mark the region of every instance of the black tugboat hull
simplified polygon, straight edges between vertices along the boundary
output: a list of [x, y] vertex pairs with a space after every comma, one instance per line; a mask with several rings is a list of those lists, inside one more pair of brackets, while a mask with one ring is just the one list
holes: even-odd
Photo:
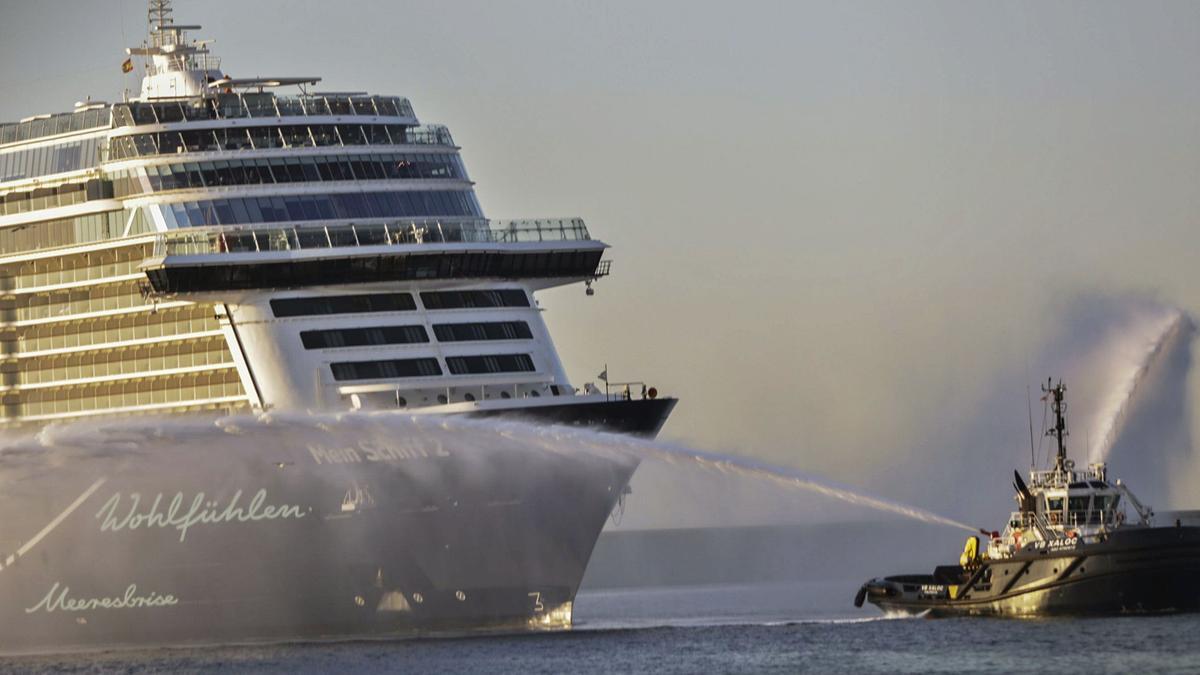
[[986, 562], [960, 579], [947, 578], [947, 574], [899, 576], [873, 580], [861, 587], [855, 605], [870, 602], [886, 612], [941, 616], [999, 616], [1030, 617], [1060, 615], [1105, 615], [1131, 613], [1180, 612], [1200, 610], [1200, 527], [1162, 527], [1158, 528], [1133, 528], [1116, 532], [1104, 543], [1070, 546], [1048, 552], [1026, 552], [1009, 559]]

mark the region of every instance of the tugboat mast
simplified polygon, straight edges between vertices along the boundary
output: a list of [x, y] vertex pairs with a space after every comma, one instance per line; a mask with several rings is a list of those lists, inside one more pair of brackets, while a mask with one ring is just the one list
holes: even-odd
[[1052, 385], [1052, 379], [1048, 379], [1047, 384], [1042, 389], [1051, 399], [1051, 409], [1055, 417], [1055, 425], [1046, 431], [1046, 435], [1055, 438], [1057, 443], [1056, 471], [1066, 471], [1066, 451], [1064, 438], [1069, 434], [1065, 423], [1066, 404], [1064, 400], [1066, 388], [1061, 379], [1057, 385]]

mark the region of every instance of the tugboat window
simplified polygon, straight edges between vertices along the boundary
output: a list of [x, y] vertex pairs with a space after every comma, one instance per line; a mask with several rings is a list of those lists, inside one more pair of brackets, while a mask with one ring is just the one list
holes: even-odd
[[1068, 522], [1073, 525], [1082, 524], [1087, 522], [1090, 496], [1074, 496], [1068, 498]]

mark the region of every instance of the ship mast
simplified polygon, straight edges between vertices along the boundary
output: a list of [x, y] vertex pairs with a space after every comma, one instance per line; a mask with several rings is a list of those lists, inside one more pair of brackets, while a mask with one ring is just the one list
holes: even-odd
[[1047, 383], [1042, 389], [1051, 400], [1051, 409], [1055, 417], [1055, 425], [1046, 431], [1046, 435], [1055, 438], [1057, 445], [1057, 454], [1055, 467], [1056, 471], [1062, 472], [1066, 470], [1067, 461], [1065, 443], [1065, 437], [1069, 435], [1065, 419], [1066, 410], [1065, 395], [1066, 388], [1061, 379], [1057, 385], [1052, 385], [1052, 380], [1048, 379]]
[[163, 38], [170, 34], [166, 27], [173, 23], [171, 0], [149, 0], [148, 21], [150, 28], [150, 34], [153, 46], [160, 47], [167, 43]]

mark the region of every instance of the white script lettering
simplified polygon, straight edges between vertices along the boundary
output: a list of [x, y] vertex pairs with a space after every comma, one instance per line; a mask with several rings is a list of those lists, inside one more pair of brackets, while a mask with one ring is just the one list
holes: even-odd
[[198, 492], [185, 509], [183, 492], [176, 492], [164, 510], [160, 509], [164, 499], [164, 493], [157, 494], [147, 510], [139, 511], [142, 496], [138, 493], [128, 494], [129, 506], [126, 512], [122, 507], [122, 494], [118, 492], [112, 495], [95, 516], [101, 522], [100, 531], [134, 530], [140, 528], [175, 528], [179, 533], [179, 542], [185, 541], [189, 529], [198, 525], [216, 525], [225, 523], [288, 520], [300, 519], [306, 515], [306, 510], [297, 505], [266, 505], [267, 491], [261, 488], [244, 508], [239, 503], [243, 494], [241, 490], [235, 492], [223, 509], [217, 499], [208, 499], [204, 492]]
[[48, 613], [56, 611], [78, 612], [99, 609], [127, 609], [174, 606], [180, 601], [171, 594], [149, 593], [139, 595], [136, 584], [129, 584], [122, 596], [110, 597], [78, 598], [69, 596], [69, 587], [55, 582], [42, 600], [32, 607], [25, 609], [25, 613], [30, 614], [40, 611]]

